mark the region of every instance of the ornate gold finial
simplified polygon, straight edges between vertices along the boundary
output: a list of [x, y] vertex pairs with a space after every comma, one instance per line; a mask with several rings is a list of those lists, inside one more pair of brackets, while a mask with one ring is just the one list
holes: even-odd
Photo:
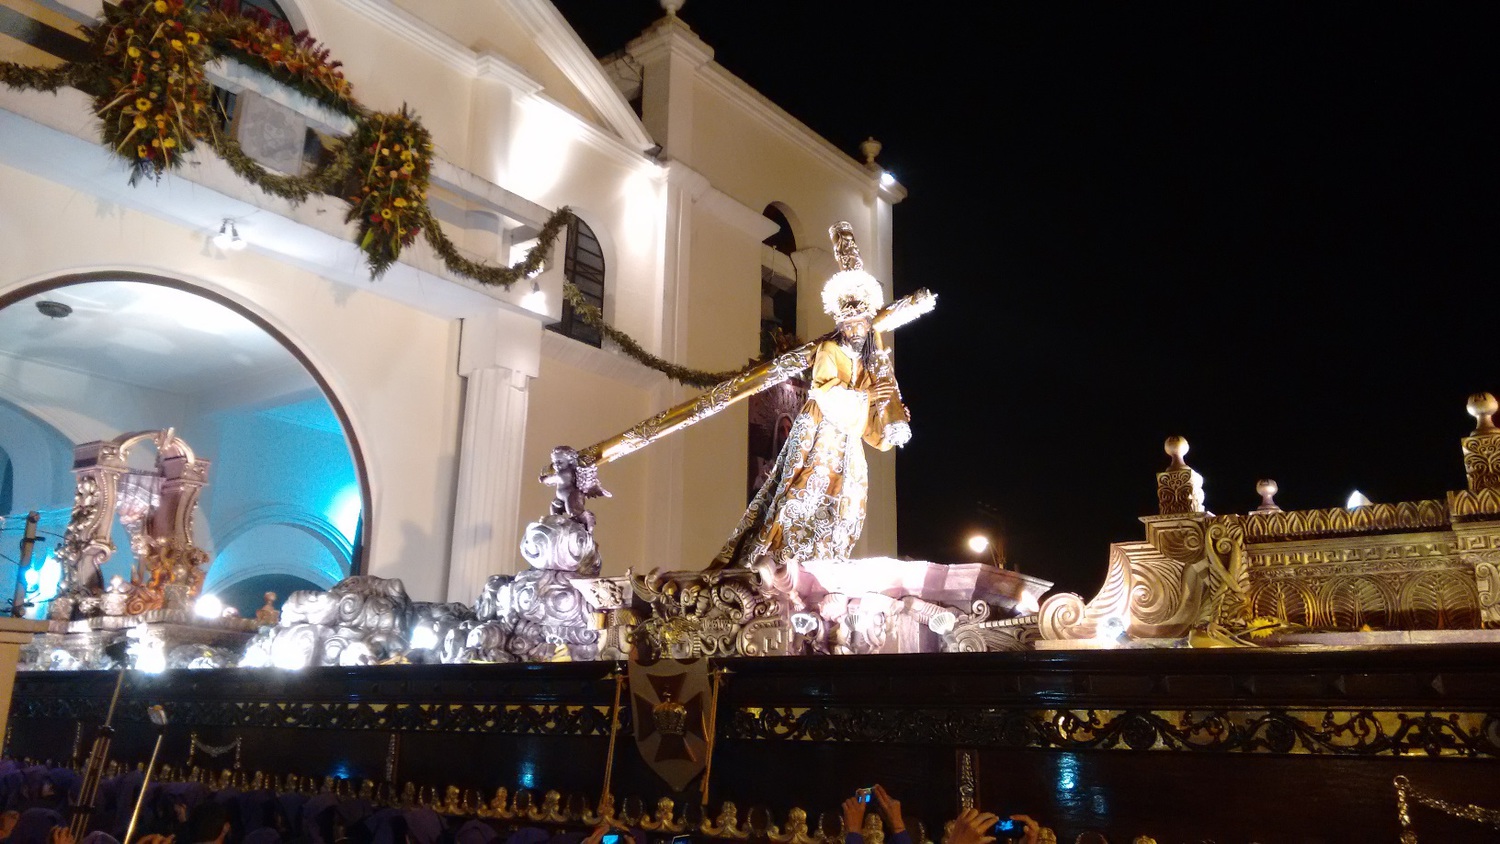
[[1174, 469], [1187, 468], [1183, 459], [1190, 449], [1188, 442], [1184, 437], [1174, 435], [1167, 438], [1164, 444], [1164, 451], [1170, 457], [1172, 462], [1169, 468]]
[[1475, 418], [1477, 425], [1475, 431], [1470, 435], [1500, 435], [1500, 429], [1495, 424], [1492, 417], [1500, 408], [1500, 403], [1495, 396], [1487, 392], [1474, 393], [1468, 398], [1467, 407], [1469, 414]]
[[1260, 479], [1256, 485], [1256, 490], [1262, 499], [1260, 505], [1256, 508], [1256, 512], [1283, 512], [1274, 500], [1274, 496], [1279, 490], [1279, 485], [1272, 479]]
[[1160, 515], [1176, 515], [1204, 512], [1203, 477], [1186, 465], [1183, 458], [1190, 449], [1187, 440], [1180, 436], [1171, 436], [1164, 442], [1164, 451], [1171, 457], [1171, 465], [1164, 471], [1157, 474]]
[[1476, 429], [1461, 441], [1469, 491], [1477, 493], [1485, 490], [1500, 489], [1500, 428], [1496, 427], [1492, 417], [1500, 408], [1500, 404], [1491, 393], [1483, 392], [1471, 395], [1467, 402], [1467, 410], [1476, 420]]
[[880, 154], [883, 146], [880, 142], [872, 137], [868, 137], [860, 145], [860, 150], [866, 165], [874, 165], [876, 157]]

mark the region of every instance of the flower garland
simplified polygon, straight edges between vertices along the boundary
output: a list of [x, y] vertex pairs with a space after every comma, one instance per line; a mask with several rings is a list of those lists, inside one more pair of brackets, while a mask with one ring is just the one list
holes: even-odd
[[[54, 92], [68, 85], [94, 96], [103, 142], [131, 166], [131, 185], [144, 176], [158, 180], [202, 140], [240, 176], [267, 193], [297, 203], [315, 194], [341, 195], [352, 205], [345, 220], [357, 224], [358, 244], [374, 279], [380, 277], [421, 234], [450, 272], [483, 285], [506, 289], [543, 268], [554, 241], [573, 216], [567, 207], [560, 208], [544, 223], [536, 244], [519, 264], [507, 267], [466, 259], [439, 226], [427, 202], [433, 146], [428, 132], [405, 105], [399, 113], [373, 113], [357, 103], [337, 61], [310, 36], [260, 18], [236, 0], [222, 0], [208, 12], [188, 0], [123, 0], [107, 5], [98, 27], [88, 28], [94, 61], [41, 68], [0, 61], [0, 83], [15, 89]], [[329, 164], [308, 176], [272, 173], [245, 153], [236, 140], [217, 132], [205, 67], [217, 55], [228, 55], [355, 120], [355, 132], [340, 144]], [[610, 338], [626, 355], [678, 382], [694, 387], [708, 387], [751, 369], [758, 360], [738, 371], [713, 372], [680, 366], [650, 354], [628, 334], [608, 324], [571, 281], [563, 281], [564, 298], [582, 320]]]
[[346, 198], [352, 204], [345, 221], [358, 223], [360, 234], [359, 247], [366, 253], [372, 274], [377, 279], [397, 260], [402, 249], [413, 242], [428, 217], [422, 213], [426, 203], [432, 146], [429, 134], [404, 107], [399, 114], [376, 114], [357, 125], [355, 132], [345, 143], [363, 177], [359, 193]]
[[268, 19], [251, 15], [261, 10], [243, 8], [238, 0], [221, 0], [217, 7], [208, 13], [205, 29], [212, 33], [212, 46], [216, 50], [262, 72], [346, 116], [356, 117], [363, 111], [352, 98], [352, 86], [342, 74], [342, 62], [330, 59], [330, 51], [315, 40], [307, 31], [293, 32], [282, 22], [270, 23]]
[[568, 282], [563, 289], [564, 298], [582, 320], [612, 340], [630, 357], [678, 382], [688, 386], [703, 388], [711, 387], [743, 374], [764, 361], [755, 359], [739, 370], [718, 372], [692, 369], [678, 365], [657, 357], [648, 352], [626, 333], [608, 324], [599, 309], [587, 301], [580, 289]]
[[131, 184], [143, 176], [159, 180], [163, 172], [179, 165], [183, 153], [193, 150], [195, 139], [202, 136], [211, 90], [203, 71], [210, 54], [198, 26], [202, 19], [181, 0], [126, 0], [115, 6], [105, 6], [104, 23], [94, 31], [94, 52], [98, 69], [106, 76], [109, 91], [95, 95], [95, 112], [100, 118], [103, 142], [131, 164]]

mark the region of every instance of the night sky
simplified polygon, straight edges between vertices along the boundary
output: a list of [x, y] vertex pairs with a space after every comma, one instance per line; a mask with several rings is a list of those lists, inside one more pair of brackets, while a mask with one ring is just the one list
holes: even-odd
[[[961, 543], [975, 529], [1003, 536], [1011, 562], [1063, 589], [1092, 595], [1103, 578], [1109, 542], [1143, 539], [1139, 517], [1156, 513], [1155, 474], [1168, 464], [1161, 445], [1172, 434], [1188, 438], [1210, 512], [1246, 512], [1257, 505], [1256, 480], [1274, 478], [1286, 510], [1341, 506], [1355, 488], [1377, 503], [1438, 498], [1465, 485], [1459, 441], [1474, 427], [1464, 404], [1473, 391], [1500, 392], [1494, 348], [1499, 61], [1486, 4], [1280, 3], [1009, 3], [965, 4], [841, 4], [786, 0], [689, 0], [679, 14], [716, 52], [716, 61], [855, 158], [867, 135], [885, 144], [879, 160], [911, 193], [895, 210], [895, 290], [902, 295], [924, 285], [939, 294], [938, 310], [898, 333], [897, 369], [916, 435], [898, 457], [900, 554], [946, 562], [976, 559]], [[615, 51], [662, 14], [655, 0], [558, 0], [557, 4], [595, 54]]]

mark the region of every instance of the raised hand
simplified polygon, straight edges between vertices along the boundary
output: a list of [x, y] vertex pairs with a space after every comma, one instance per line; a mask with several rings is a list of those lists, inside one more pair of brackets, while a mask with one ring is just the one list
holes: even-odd
[[860, 801], [857, 796], [851, 796], [842, 802], [842, 807], [844, 822], [844, 828], [846, 833], [862, 834], [864, 818], [866, 811], [866, 804]]
[[890, 795], [880, 784], [875, 784], [874, 793], [879, 805], [889, 824], [889, 833], [893, 834], [905, 831], [905, 826], [901, 808], [901, 803]]
[[996, 840], [989, 832], [1000, 817], [990, 812], [981, 812], [971, 807], [964, 810], [954, 819], [944, 844], [991, 844]]

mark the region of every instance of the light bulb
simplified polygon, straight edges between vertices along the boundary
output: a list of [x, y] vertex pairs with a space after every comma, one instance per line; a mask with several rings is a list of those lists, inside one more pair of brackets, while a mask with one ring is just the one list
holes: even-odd
[[221, 224], [219, 231], [213, 238], [213, 242], [218, 248], [226, 250], [232, 248], [231, 244], [233, 239], [228, 230], [229, 226], [229, 222], [226, 218]]

